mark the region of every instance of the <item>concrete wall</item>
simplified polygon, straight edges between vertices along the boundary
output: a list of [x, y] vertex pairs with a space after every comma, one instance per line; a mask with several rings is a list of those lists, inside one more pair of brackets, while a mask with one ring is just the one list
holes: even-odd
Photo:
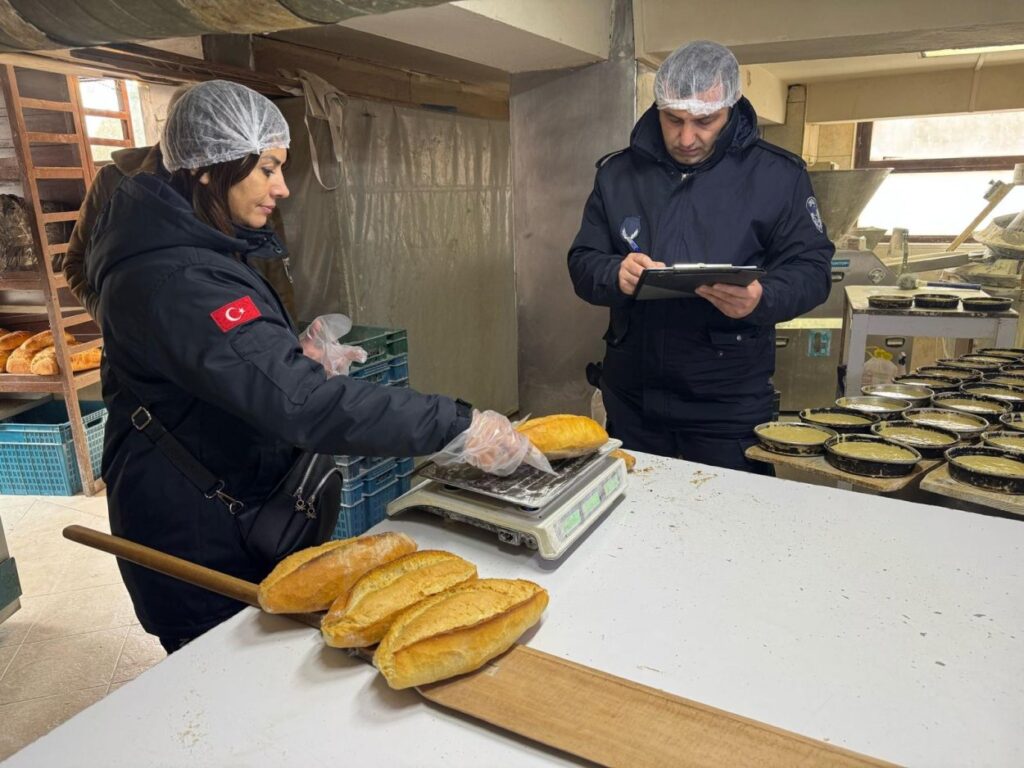
[[597, 158], [627, 145], [636, 107], [636, 67], [633, 57], [629, 2], [617, 1], [611, 60], [576, 70], [513, 76], [510, 108], [513, 164], [514, 239], [519, 333], [520, 412], [538, 415], [559, 412], [588, 413], [592, 390], [584, 378], [585, 365], [603, 358], [602, 336], [607, 323], [608, 310], [583, 303], [573, 292], [565, 257], [580, 224], [583, 207], [592, 189]]

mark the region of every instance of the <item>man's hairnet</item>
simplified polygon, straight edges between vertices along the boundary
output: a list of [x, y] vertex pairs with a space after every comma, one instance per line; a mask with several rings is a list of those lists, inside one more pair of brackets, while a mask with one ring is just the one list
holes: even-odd
[[250, 154], [260, 154], [267, 149], [288, 147], [290, 142], [289, 128], [279, 109], [268, 99], [250, 88], [229, 81], [215, 80], [195, 85], [184, 92], [170, 111], [164, 130], [161, 145], [164, 164], [171, 173], [181, 168], [194, 169], [237, 159]]
[[658, 109], [683, 110], [697, 116], [707, 115], [735, 104], [741, 94], [738, 62], [730, 50], [720, 44], [708, 41], [693, 41], [678, 48], [666, 58], [657, 71], [654, 87], [655, 98]]

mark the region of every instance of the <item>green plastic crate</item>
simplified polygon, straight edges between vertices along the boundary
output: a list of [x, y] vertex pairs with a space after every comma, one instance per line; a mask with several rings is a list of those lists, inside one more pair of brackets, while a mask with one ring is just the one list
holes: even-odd
[[346, 336], [342, 337], [339, 341], [344, 344], [362, 347], [367, 352], [368, 358], [376, 358], [382, 354], [387, 355], [387, 336], [391, 329], [380, 327], [355, 325]]

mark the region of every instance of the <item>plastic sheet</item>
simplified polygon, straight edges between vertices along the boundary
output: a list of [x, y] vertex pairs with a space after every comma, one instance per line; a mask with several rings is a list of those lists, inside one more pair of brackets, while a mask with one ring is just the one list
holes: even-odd
[[[359, 324], [408, 329], [411, 382], [418, 390], [459, 396], [481, 407], [509, 413], [517, 407], [517, 341], [514, 270], [511, 237], [511, 193], [509, 125], [501, 122], [357, 100], [348, 103], [343, 128], [343, 157], [336, 190], [325, 190], [316, 180], [311, 167], [303, 99], [277, 101], [292, 128], [292, 145], [285, 174], [292, 195], [281, 204], [289, 244], [300, 324], [325, 313], [342, 312]], [[324, 121], [310, 121], [325, 176], [325, 159], [333, 156], [331, 137]]]

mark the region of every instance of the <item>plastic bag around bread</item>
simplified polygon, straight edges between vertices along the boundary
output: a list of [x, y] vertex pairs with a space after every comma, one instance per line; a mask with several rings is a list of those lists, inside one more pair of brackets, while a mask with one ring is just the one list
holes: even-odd
[[374, 663], [393, 690], [423, 685], [474, 671], [510, 648], [522, 634], [539, 620], [548, 603], [548, 592], [536, 584], [523, 580], [484, 579], [473, 581], [421, 601], [397, 616], [375, 652]]
[[607, 432], [595, 421], [589, 417], [569, 414], [557, 414], [527, 421], [517, 427], [518, 431], [527, 436], [534, 445], [549, 459], [563, 459], [586, 455], [599, 450], [609, 439]]
[[296, 552], [281, 561], [259, 585], [258, 600], [263, 610], [272, 613], [304, 613], [326, 610], [341, 594], [346, 593], [365, 573], [378, 566], [415, 551], [418, 546], [410, 537], [401, 533], [388, 532], [379, 534], [328, 542]]
[[475, 565], [449, 552], [437, 550], [422, 550], [399, 558], [366, 573], [349, 592], [338, 597], [322, 620], [321, 629], [325, 641], [329, 646], [342, 648], [367, 647], [380, 641], [397, 615], [423, 599], [477, 578], [477, 569]]

